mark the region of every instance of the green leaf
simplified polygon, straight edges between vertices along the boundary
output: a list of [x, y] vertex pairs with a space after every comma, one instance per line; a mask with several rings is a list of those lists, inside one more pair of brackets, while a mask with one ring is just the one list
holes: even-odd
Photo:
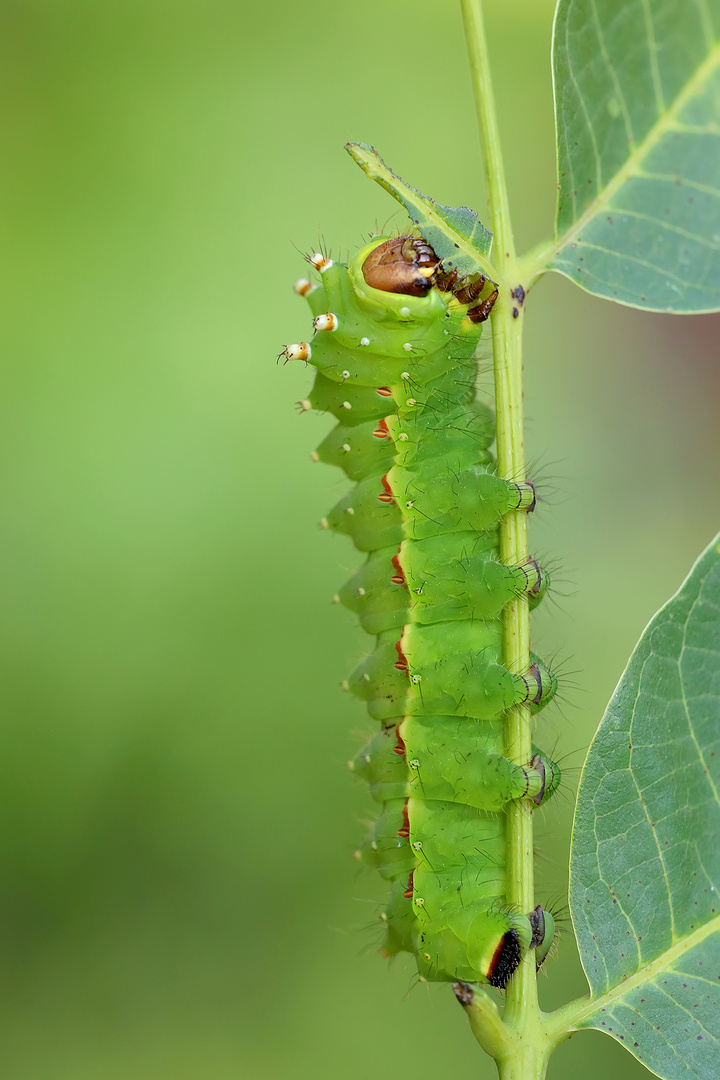
[[553, 52], [559, 183], [557, 238], [548, 253], [548, 264], [593, 294], [646, 309], [686, 313], [713, 311], [720, 307], [720, 0], [560, 0], [556, 15]]
[[700, 557], [678, 592], [652, 619], [630, 659], [591, 746], [582, 775], [573, 834], [570, 905], [581, 957], [591, 990], [591, 1001], [582, 1005], [573, 1027], [593, 1027], [611, 1034], [647, 1066], [664, 1078], [716, 1078], [720, 1060], [720, 534]]
[[492, 235], [480, 222], [476, 212], [466, 207], [455, 208], [442, 205], [406, 183], [387, 166], [374, 148], [362, 143], [348, 143], [345, 148], [367, 175], [379, 184], [404, 206], [413, 222], [447, 267], [457, 269], [460, 276], [480, 272], [496, 284], [499, 276], [488, 259], [492, 243]]

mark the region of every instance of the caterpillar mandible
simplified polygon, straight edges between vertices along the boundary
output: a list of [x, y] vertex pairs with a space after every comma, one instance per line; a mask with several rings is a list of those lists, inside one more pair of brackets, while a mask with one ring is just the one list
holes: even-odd
[[310, 362], [318, 369], [312, 391], [301, 407], [332, 413], [339, 422], [313, 454], [314, 459], [339, 466], [356, 485], [323, 519], [324, 527], [348, 535], [368, 559], [338, 594], [377, 642], [343, 685], [361, 700], [381, 727], [349, 765], [367, 784], [381, 811], [359, 856], [389, 882], [390, 895], [381, 919], [384, 929], [383, 955], [411, 952], [426, 980], [484, 982], [504, 988], [527, 950], [535, 948], [539, 965], [554, 938], [554, 920], [539, 904], [530, 914], [509, 909], [505, 894], [505, 808], [512, 799], [538, 805], [550, 796], [559, 782], [559, 768], [538, 751], [522, 767], [504, 757], [503, 715], [514, 704], [527, 703], [536, 712], [556, 693], [556, 678], [537, 657], [522, 675], [501, 666], [501, 614], [514, 596], [538, 604], [548, 585], [547, 576], [534, 559], [514, 567], [500, 563], [497, 524], [508, 511], [535, 509], [534, 485], [498, 478], [490, 448], [494, 438], [494, 415], [476, 397], [475, 347], [498, 292], [481, 274], [462, 277], [448, 270], [420, 234], [375, 238], [344, 265], [317, 253], [309, 259], [321, 276], [321, 287], [301, 278], [294, 288], [309, 301], [313, 317], [313, 340], [285, 346], [280, 358]]

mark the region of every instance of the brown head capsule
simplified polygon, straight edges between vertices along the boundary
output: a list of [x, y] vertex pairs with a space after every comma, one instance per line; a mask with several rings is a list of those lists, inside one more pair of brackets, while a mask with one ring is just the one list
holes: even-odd
[[431, 247], [421, 237], [402, 236], [385, 241], [373, 250], [363, 264], [362, 271], [366, 283], [373, 288], [383, 291], [415, 296], [425, 296], [432, 286], [434, 273], [440, 261]]

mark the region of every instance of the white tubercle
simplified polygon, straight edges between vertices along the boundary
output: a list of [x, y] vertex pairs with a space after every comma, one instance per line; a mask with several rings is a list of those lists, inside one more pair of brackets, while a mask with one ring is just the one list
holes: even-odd
[[287, 361], [298, 360], [308, 362], [312, 354], [311, 346], [305, 342], [300, 342], [287, 345], [284, 350], [283, 354]]
[[324, 273], [328, 269], [334, 265], [333, 260], [326, 257], [320, 253], [313, 253], [310, 257], [310, 262], [320, 273]]
[[365, 347], [369, 346], [370, 342], [370, 338], [364, 337], [360, 339], [359, 345]]
[[305, 278], [300, 278], [295, 282], [294, 291], [299, 295], [303, 297], [307, 296], [315, 290], [317, 286]]
[[407, 318], [411, 317], [411, 312], [410, 307], [404, 306], [399, 309], [399, 315], [403, 318]]
[[413, 348], [412, 344], [409, 342], [405, 342], [403, 345], [403, 349], [408, 352], [412, 352]]
[[318, 315], [313, 321], [313, 327], [314, 331], [332, 331], [336, 330], [339, 324], [338, 318], [332, 311]]

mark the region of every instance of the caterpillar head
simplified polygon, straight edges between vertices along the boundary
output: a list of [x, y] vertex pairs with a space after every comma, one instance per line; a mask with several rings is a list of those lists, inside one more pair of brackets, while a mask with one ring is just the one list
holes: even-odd
[[383, 241], [368, 254], [362, 265], [362, 272], [365, 282], [373, 288], [382, 291], [418, 297], [424, 296], [432, 289], [434, 273], [441, 262], [431, 247], [421, 237], [405, 235]]
[[376, 237], [353, 258], [348, 266], [348, 272], [356, 300], [363, 310], [378, 321], [393, 320], [404, 322], [433, 320], [447, 311], [447, 301], [434, 287], [434, 276], [440, 261], [431, 247], [419, 236], [404, 235], [399, 237]]
[[[379, 291], [415, 297], [424, 297], [433, 289], [446, 294], [446, 301], [466, 310], [471, 323], [478, 324], [488, 319], [498, 295], [498, 289], [479, 271], [463, 276], [450, 266], [446, 267], [427, 241], [420, 235], [404, 235], [388, 239], [378, 238], [372, 247], [363, 251], [362, 274], [366, 285]], [[491, 289], [490, 294], [480, 299], [487, 286]]]

